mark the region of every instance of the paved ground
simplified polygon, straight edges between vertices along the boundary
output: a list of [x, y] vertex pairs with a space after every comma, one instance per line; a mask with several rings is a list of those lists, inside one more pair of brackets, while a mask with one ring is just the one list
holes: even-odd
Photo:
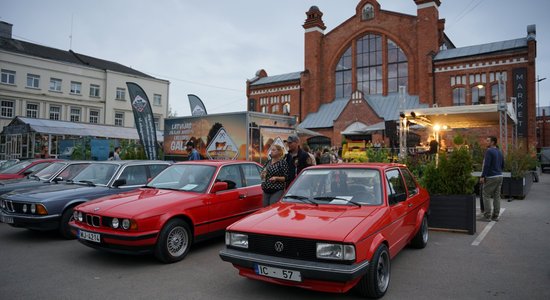
[[[66, 241], [53, 234], [41, 234], [0, 224], [0, 299], [252, 299], [360, 299], [355, 293], [335, 295], [273, 285], [241, 278], [231, 265], [220, 260], [217, 253], [224, 247], [223, 238], [195, 245], [186, 259], [178, 263], [168, 265], [160, 264], [151, 256], [133, 256], [115, 255], [90, 249], [75, 241]], [[477, 233], [473, 235], [458, 233], [430, 231], [430, 242], [424, 250], [405, 249], [392, 262], [392, 276], [389, 290], [385, 299], [550, 299], [550, 174], [542, 174], [540, 183], [535, 183], [525, 200], [502, 201], [503, 212], [499, 223], [477, 221]]]

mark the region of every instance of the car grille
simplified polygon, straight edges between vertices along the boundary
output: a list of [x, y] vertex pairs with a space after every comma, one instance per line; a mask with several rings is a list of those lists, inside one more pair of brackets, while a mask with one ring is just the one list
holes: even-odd
[[[31, 204], [29, 203], [24, 203], [14, 202], [10, 200], [0, 199], [1, 203], [0, 207], [1, 207], [2, 210], [12, 213], [23, 214], [30, 214], [30, 208]], [[23, 206], [26, 206], [27, 210], [24, 213]]]
[[84, 217], [85, 223], [90, 226], [96, 227], [100, 227], [101, 225], [101, 217], [97, 215], [85, 214]]
[[313, 261], [322, 261], [316, 258], [316, 240], [301, 239], [295, 238], [276, 236], [248, 234], [248, 251], [250, 252], [272, 256]]

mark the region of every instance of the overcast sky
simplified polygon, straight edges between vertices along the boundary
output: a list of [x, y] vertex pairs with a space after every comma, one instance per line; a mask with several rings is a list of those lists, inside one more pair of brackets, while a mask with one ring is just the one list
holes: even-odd
[[[191, 115], [187, 95], [194, 94], [203, 100], [209, 113], [220, 113], [246, 110], [246, 80], [253, 77], [257, 70], [264, 69], [271, 75], [302, 71], [304, 56], [303, 44], [305, 12], [313, 5], [318, 6], [323, 13], [327, 33], [354, 14], [358, 0], [161, 0], [154, 1], [138, 0], [0, 0], [0, 20], [13, 24], [13, 37], [19, 39], [51, 47], [68, 50], [71, 44], [69, 37], [72, 29], [72, 49], [76, 52], [126, 65], [155, 77], [170, 81], [170, 106], [180, 116]], [[542, 78], [550, 77], [550, 43], [549, 39], [550, 21], [550, 0], [443, 0], [439, 9], [440, 17], [446, 19], [446, 33], [457, 48], [461, 47], [526, 37], [528, 24], [537, 24], [537, 74]], [[416, 6], [413, 0], [379, 0], [382, 9], [416, 16]], [[550, 106], [550, 78], [540, 82], [540, 106]]]

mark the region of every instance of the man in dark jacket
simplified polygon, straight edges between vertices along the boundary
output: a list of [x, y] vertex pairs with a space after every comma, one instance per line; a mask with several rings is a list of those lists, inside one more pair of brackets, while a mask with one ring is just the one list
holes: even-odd
[[[497, 138], [493, 136], [486, 138], [488, 148], [485, 153], [483, 164], [483, 168], [480, 180], [480, 182], [483, 186], [484, 217], [488, 221], [499, 221], [500, 205], [500, 195], [503, 178], [502, 171], [504, 168], [504, 161], [503, 154], [497, 146]], [[491, 204], [491, 199], [493, 200]]]
[[289, 173], [287, 177], [287, 187], [303, 169], [313, 164], [308, 162], [310, 158], [309, 154], [300, 148], [300, 141], [297, 135], [290, 135], [286, 141], [288, 148], [288, 152], [286, 155], [285, 160], [287, 161]]

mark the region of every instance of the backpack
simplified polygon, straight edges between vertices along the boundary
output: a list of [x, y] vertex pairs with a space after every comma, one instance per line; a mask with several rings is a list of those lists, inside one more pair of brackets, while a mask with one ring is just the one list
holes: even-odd
[[320, 159], [320, 163], [323, 164], [330, 164], [331, 162], [331, 156], [330, 152], [326, 152], [324, 153], [323, 153]]

